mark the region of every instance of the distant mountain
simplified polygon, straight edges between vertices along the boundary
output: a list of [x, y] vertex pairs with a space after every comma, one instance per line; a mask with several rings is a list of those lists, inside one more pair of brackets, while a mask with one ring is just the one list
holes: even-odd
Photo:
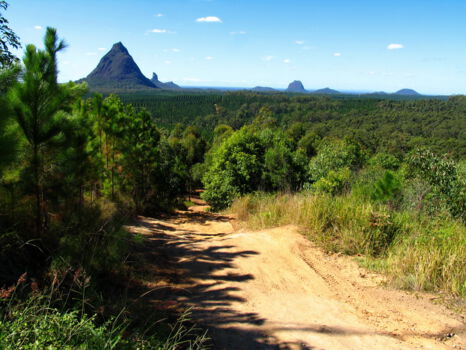
[[163, 89], [180, 89], [181, 87], [171, 81], [166, 83], [160, 82], [156, 73], [153, 73], [153, 75], [151, 81], [156, 87]]
[[262, 92], [273, 92], [277, 91], [276, 89], [268, 87], [257, 86], [253, 88], [252, 87], [251, 91]]
[[307, 92], [306, 91], [301, 81], [296, 80], [292, 82], [291, 82], [286, 90], [288, 92], [303, 93]]
[[91, 88], [137, 89], [158, 88], [149, 79], [144, 76], [124, 45], [120, 41], [119, 43], [114, 44], [110, 51], [102, 58], [97, 66], [85, 79]]
[[422, 95], [420, 94], [414, 90], [410, 89], [402, 89], [394, 93], [394, 95], [414, 96], [418, 96]]
[[317, 94], [340, 94], [342, 93], [336, 90], [331, 89], [327, 87], [328, 88], [319, 89], [312, 92], [312, 93]]

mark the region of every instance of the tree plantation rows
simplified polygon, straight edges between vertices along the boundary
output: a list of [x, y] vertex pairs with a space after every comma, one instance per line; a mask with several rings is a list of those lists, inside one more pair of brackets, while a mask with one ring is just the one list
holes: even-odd
[[268, 110], [278, 126], [285, 129], [295, 122], [302, 122], [306, 129], [312, 130], [322, 138], [328, 136], [341, 138], [352, 135], [373, 152], [384, 151], [400, 155], [420, 146], [427, 146], [438, 153], [447, 154], [456, 159], [464, 158], [466, 150], [466, 121], [465, 117], [466, 101], [465, 96], [456, 96], [443, 99], [396, 100], [371, 97], [360, 98], [356, 97], [324, 97], [300, 95], [270, 94], [261, 94], [250, 92], [230, 92], [222, 94], [187, 94], [165, 92], [157, 94], [122, 94], [122, 100], [133, 105], [137, 108], [146, 108], [159, 125], [171, 129], [177, 123], [187, 124], [199, 127], [204, 135], [212, 138], [212, 132], [218, 124], [227, 124], [238, 130], [244, 125], [250, 124], [264, 107]]

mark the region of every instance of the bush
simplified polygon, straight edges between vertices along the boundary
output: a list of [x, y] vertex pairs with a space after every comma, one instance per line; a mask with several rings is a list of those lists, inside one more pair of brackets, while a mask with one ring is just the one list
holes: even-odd
[[386, 171], [382, 178], [380, 178], [375, 184], [371, 196], [372, 200], [377, 201], [386, 202], [394, 199], [396, 195], [401, 192], [401, 183], [397, 176], [392, 172]]
[[346, 184], [347, 185], [351, 175], [351, 172], [349, 168], [345, 167], [336, 171], [331, 169], [325, 177], [321, 178], [311, 186], [318, 192], [328, 193], [334, 195], [342, 192]]
[[204, 177], [203, 182], [205, 186], [205, 190], [202, 195], [203, 199], [210, 203], [214, 210], [223, 209], [230, 205], [237, 196], [251, 192], [259, 188], [263, 171], [265, 148], [261, 141], [253, 132], [246, 128], [244, 128], [235, 133], [222, 144], [213, 155], [213, 163]]
[[331, 170], [338, 171], [339, 169], [346, 168], [353, 170], [360, 168], [364, 162], [365, 154], [359, 144], [352, 142], [340, 140], [326, 140], [321, 143], [316, 157], [312, 158], [309, 164], [309, 178], [311, 182], [315, 182], [327, 176]]

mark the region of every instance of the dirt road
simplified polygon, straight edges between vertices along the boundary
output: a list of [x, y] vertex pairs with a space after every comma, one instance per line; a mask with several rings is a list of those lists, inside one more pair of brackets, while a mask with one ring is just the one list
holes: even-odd
[[206, 213], [201, 203], [187, 211], [174, 216], [156, 219], [141, 217], [130, 229], [147, 237], [142, 250], [145, 264], [141, 271], [146, 289], [145, 299], [148, 308], [179, 308], [192, 307], [192, 316], [196, 323], [208, 328], [216, 349], [242, 350], [253, 349], [444, 349], [466, 349], [465, 318], [433, 303], [433, 296], [392, 290], [380, 286], [381, 277], [360, 269], [352, 258], [325, 254], [301, 235], [296, 227], [290, 226], [256, 232], [234, 231], [231, 217]]

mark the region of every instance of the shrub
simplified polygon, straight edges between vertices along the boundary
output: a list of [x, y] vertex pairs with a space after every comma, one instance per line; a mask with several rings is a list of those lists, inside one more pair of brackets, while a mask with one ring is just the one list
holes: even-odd
[[312, 188], [319, 192], [328, 193], [334, 195], [338, 193], [341, 193], [345, 186], [347, 185], [351, 175], [351, 172], [349, 168], [346, 167], [338, 170], [330, 170], [326, 176], [320, 179], [312, 185]]
[[222, 144], [213, 155], [213, 163], [207, 172], [203, 179], [205, 187], [202, 197], [211, 204], [214, 210], [223, 209], [230, 205], [237, 196], [251, 192], [259, 188], [263, 171], [265, 148], [260, 139], [250, 129], [244, 128], [235, 133]]
[[346, 167], [353, 170], [361, 167], [365, 159], [365, 155], [360, 145], [356, 143], [342, 140], [326, 140], [321, 143], [316, 156], [310, 160], [309, 167], [309, 178], [311, 182], [315, 182], [322, 178], [326, 177], [331, 170], [336, 171]]
[[382, 178], [379, 179], [375, 184], [372, 192], [371, 197], [374, 201], [386, 202], [394, 199], [396, 195], [400, 193], [401, 189], [401, 183], [397, 176], [391, 171], [386, 171]]

